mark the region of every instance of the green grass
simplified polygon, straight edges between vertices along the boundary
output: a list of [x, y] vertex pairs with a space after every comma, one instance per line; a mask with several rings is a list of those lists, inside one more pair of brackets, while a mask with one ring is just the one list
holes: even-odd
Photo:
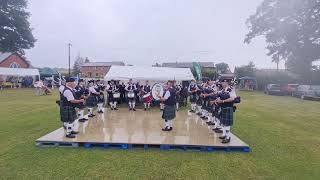
[[58, 119], [58, 106], [54, 103], [58, 95], [35, 97], [32, 90], [5, 90], [0, 92], [0, 179], [76, 179], [80, 178], [89, 179], [215, 179], [319, 179], [320, 175], [320, 102], [304, 101], [290, 97], [267, 96], [261, 93], [241, 92], [242, 102], [239, 106], [236, 116], [235, 125], [231, 130], [252, 147], [252, 153], [219, 153], [162, 151], [154, 150], [147, 151], [139, 150], [130, 150], [126, 151], [118, 150], [90, 149], [78, 148], [74, 149], [66, 148], [39, 148], [34, 145], [37, 138], [59, 127], [60, 123]]

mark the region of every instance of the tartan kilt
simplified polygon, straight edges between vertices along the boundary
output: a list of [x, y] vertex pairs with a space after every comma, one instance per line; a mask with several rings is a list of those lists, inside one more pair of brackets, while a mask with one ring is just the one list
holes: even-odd
[[82, 103], [80, 103], [76, 105], [76, 109], [77, 108], [81, 110], [85, 108], [87, 106]]
[[165, 105], [162, 116], [162, 119], [169, 120], [171, 120], [175, 118], [176, 116], [176, 110], [175, 105]]
[[225, 126], [232, 126], [233, 124], [234, 119], [233, 116], [233, 107], [225, 107], [221, 108], [221, 113], [219, 117], [221, 124], [223, 124]]
[[198, 98], [196, 102], [196, 103], [198, 106], [202, 106], [203, 104], [203, 98], [199, 97]]
[[75, 108], [76, 107], [68, 106], [64, 106], [60, 107], [60, 117], [62, 122], [70, 122], [70, 123], [75, 121], [77, 118], [77, 114]]
[[191, 93], [190, 98], [190, 102], [192, 103], [196, 103], [197, 101], [197, 95], [192, 95]]
[[213, 105], [212, 108], [212, 116], [215, 117], [219, 118], [219, 114], [220, 114], [219, 110], [220, 110], [219, 106]]
[[89, 96], [87, 100], [86, 101], [86, 105], [91, 108], [96, 106], [97, 104], [97, 100], [96, 96]]

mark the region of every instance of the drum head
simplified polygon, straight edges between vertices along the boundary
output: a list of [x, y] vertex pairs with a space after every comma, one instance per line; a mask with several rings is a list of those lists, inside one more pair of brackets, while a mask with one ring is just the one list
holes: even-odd
[[164, 89], [161, 83], [157, 83], [155, 84], [154, 84], [151, 90], [152, 96], [155, 100], [159, 100], [158, 96], [157, 98], [158, 95], [162, 96], [164, 92]]

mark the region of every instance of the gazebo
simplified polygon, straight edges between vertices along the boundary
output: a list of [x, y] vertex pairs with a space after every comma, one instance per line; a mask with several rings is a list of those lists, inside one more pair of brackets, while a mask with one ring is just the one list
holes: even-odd
[[252, 91], [257, 89], [257, 81], [255, 77], [252, 77], [247, 76], [239, 78], [239, 88], [243, 90], [248, 90]]

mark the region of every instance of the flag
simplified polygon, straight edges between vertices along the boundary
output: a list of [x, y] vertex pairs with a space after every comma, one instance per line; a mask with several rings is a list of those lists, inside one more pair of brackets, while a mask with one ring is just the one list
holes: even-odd
[[193, 62], [193, 67], [196, 73], [197, 78], [196, 76], [197, 81], [198, 80], [201, 80], [202, 79], [201, 68], [200, 64], [197, 62]]

